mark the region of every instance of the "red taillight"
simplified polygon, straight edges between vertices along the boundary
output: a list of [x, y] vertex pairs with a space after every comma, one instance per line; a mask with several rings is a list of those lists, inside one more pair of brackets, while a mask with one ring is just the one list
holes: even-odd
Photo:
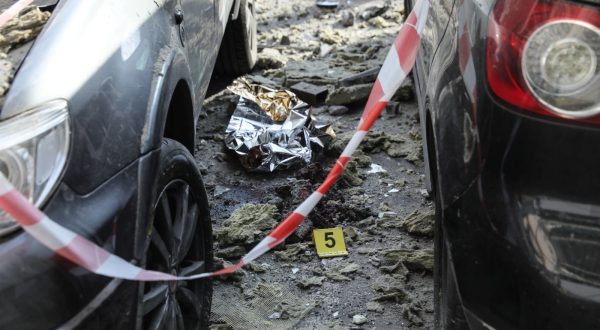
[[486, 56], [488, 82], [494, 94], [503, 100], [522, 109], [549, 116], [574, 119], [582, 121], [600, 123], [600, 10], [593, 7], [563, 2], [543, 0], [499, 0], [493, 10], [489, 23]]

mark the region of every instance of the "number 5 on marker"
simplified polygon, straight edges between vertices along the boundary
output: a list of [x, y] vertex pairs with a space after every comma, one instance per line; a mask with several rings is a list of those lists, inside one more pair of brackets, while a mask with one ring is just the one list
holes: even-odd
[[318, 256], [323, 257], [345, 256], [349, 254], [348, 253], [345, 244], [342, 227], [335, 227], [337, 228], [321, 229], [313, 229], [313, 240], [314, 240]]

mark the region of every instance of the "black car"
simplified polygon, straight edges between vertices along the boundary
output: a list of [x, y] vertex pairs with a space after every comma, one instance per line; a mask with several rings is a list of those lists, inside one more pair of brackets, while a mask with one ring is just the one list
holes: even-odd
[[[20, 46], [18, 54], [25, 54], [0, 111], [0, 170], [16, 188], [55, 221], [121, 257], [146, 268], [174, 274], [189, 275], [211, 270], [212, 264], [212, 232], [207, 199], [202, 180], [193, 156], [196, 122], [214, 68], [224, 75], [238, 74], [250, 69], [256, 60], [256, 24], [252, 0], [143, 0], [61, 1], [34, 0], [34, 4], [43, 4], [42, 10], [53, 12], [35, 42]], [[212, 288], [210, 280], [167, 283], [145, 283], [108, 278], [93, 274], [57, 256], [26, 233], [4, 212], [0, 210], [0, 329], [52, 329], [56, 328], [113, 329], [200, 329], [208, 326]]]
[[[428, 184], [436, 203], [436, 225], [434, 287], [436, 328], [595, 329], [600, 329], [600, 117], [600, 2], [596, 0], [579, 1], [513, 0], [432, 0], [414, 71], [424, 143]], [[406, 1], [407, 10], [414, 6], [414, 1]]]

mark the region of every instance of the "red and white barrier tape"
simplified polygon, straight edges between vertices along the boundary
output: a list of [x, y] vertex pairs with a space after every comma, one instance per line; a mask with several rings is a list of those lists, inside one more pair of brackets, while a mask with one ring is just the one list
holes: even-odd
[[386, 106], [388, 102], [412, 68], [420, 42], [420, 35], [423, 30], [429, 7], [429, 0], [419, 0], [403, 25], [385, 60], [372, 90], [357, 130], [323, 183], [281, 223], [235, 265], [213, 272], [180, 277], [165, 273], [142, 269], [105, 250], [94, 243], [51, 220], [16, 190], [0, 172], [0, 207], [6, 211], [33, 237], [59, 255], [88, 270], [93, 273], [115, 278], [144, 281], [190, 280], [231, 273], [259, 257], [281, 243], [296, 230], [300, 224], [343, 173], [350, 158]]

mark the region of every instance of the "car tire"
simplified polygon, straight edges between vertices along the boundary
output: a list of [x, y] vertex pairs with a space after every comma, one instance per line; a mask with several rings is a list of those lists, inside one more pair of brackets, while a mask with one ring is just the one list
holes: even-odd
[[[146, 257], [143, 263], [147, 269], [155, 270], [178, 275], [191, 275], [211, 271], [213, 267], [213, 259], [212, 232], [208, 202], [203, 182], [193, 157], [183, 145], [176, 141], [164, 138], [161, 145], [156, 198], [153, 208], [151, 225], [147, 232]], [[143, 329], [203, 329], [208, 328], [212, 295], [212, 280], [208, 278], [191, 281], [165, 282], [149, 282], [143, 284], [141, 300]]]
[[234, 20], [230, 20], [227, 24], [220, 48], [216, 66], [216, 72], [221, 75], [228, 76], [238, 76], [251, 71], [257, 60], [257, 27], [254, 4], [253, 0], [240, 0], [238, 17]]

